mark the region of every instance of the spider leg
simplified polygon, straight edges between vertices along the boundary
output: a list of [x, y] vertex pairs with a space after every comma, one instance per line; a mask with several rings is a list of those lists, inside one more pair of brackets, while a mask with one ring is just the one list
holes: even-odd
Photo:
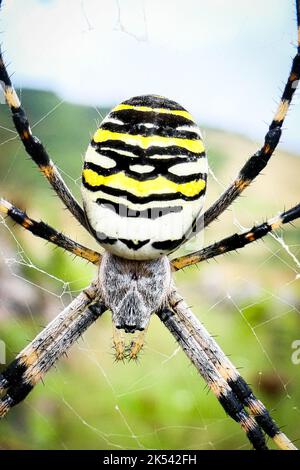
[[112, 325], [113, 329], [113, 347], [115, 351], [115, 360], [118, 361], [122, 361], [125, 359], [126, 355], [126, 350], [125, 343], [124, 334], [122, 330], [116, 328], [114, 324]]
[[207, 226], [221, 214], [241, 194], [266, 166], [276, 148], [281, 136], [283, 123], [300, 79], [300, 0], [296, 0], [297, 19], [298, 35], [297, 52], [293, 60], [291, 70], [288, 78], [279, 104], [265, 138], [264, 145], [252, 156], [248, 159], [233, 182], [224, 192], [214, 204], [206, 210], [199, 223], [199, 227], [203, 228]]
[[0, 197], [0, 215], [7, 215], [15, 222], [31, 232], [34, 235], [44, 239], [70, 252], [75, 255], [85, 259], [94, 264], [99, 265], [102, 255], [74, 241], [63, 234], [57, 231], [42, 221], [36, 221], [32, 219], [24, 212], [4, 199]]
[[22, 108], [21, 103], [8, 74], [4, 63], [2, 53], [0, 48], [0, 81], [6, 101], [11, 111], [14, 124], [17, 131], [26, 151], [31, 158], [38, 166], [40, 170], [47, 179], [61, 200], [79, 222], [82, 225], [89, 231], [84, 212], [68, 188], [58, 170], [52, 161], [43, 145], [37, 137], [32, 134], [28, 118], [24, 109]]
[[148, 327], [146, 327], [143, 331], [139, 331], [136, 336], [132, 341], [129, 348], [129, 354], [128, 356], [129, 360], [137, 360], [138, 358], [139, 353], [140, 353], [144, 346], [145, 336], [147, 332]]
[[0, 418], [5, 416], [8, 411], [14, 406], [23, 400], [51, 367], [71, 346], [79, 337], [106, 309], [103, 303], [97, 299], [98, 291], [96, 283], [83, 290], [33, 341], [28, 346], [24, 348], [5, 370], [0, 375], [0, 393], [4, 395], [0, 400]]
[[171, 263], [175, 270], [179, 270], [183, 268], [203, 261], [223, 254], [227, 252], [239, 249], [265, 236], [270, 232], [279, 228], [283, 225], [288, 223], [300, 217], [300, 203], [289, 210], [284, 212], [262, 224], [255, 226], [250, 230], [239, 234], [236, 233], [217, 242], [191, 254], [173, 259]]
[[199, 372], [227, 414], [238, 423], [246, 434], [253, 447], [257, 450], [268, 450], [264, 435], [254, 418], [250, 416], [227, 382], [222, 376], [218, 370], [209, 358], [206, 352], [195, 339], [190, 330], [182, 320], [170, 309], [166, 307], [157, 313], [164, 324], [175, 338], [182, 348], [185, 353]]
[[235, 367], [227, 357], [219, 346], [192, 312], [175, 288], [171, 292], [169, 299], [170, 306], [177, 316], [179, 321], [183, 323], [191, 335], [208, 356], [208, 358], [228, 385], [234, 394], [243, 406], [248, 408], [255, 419], [259, 427], [263, 429], [279, 448], [287, 450], [295, 450], [296, 448], [280, 429], [271, 417], [268, 411], [262, 402], [256, 398], [249, 386], [241, 376]]

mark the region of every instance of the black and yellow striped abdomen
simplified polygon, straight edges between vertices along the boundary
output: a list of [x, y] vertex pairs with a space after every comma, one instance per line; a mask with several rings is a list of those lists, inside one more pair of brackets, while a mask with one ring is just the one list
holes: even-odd
[[132, 259], [151, 259], [173, 251], [186, 240], [201, 211], [206, 187], [207, 163], [200, 131], [190, 114], [178, 104], [161, 96], [147, 95], [132, 98], [115, 107], [103, 121], [94, 136], [86, 154], [82, 178], [82, 192], [85, 209], [90, 226], [99, 242], [108, 250], [121, 257]]

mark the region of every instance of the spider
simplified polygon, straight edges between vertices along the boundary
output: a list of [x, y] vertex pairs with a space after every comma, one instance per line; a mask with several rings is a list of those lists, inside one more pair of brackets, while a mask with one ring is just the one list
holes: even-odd
[[[77, 243], [43, 222], [32, 219], [24, 212], [4, 199], [0, 199], [0, 212], [34, 234], [98, 266], [98, 275], [29, 345], [25, 347], [0, 375], [0, 417], [4, 417], [11, 408], [21, 402], [54, 364], [71, 346], [83, 332], [107, 310], [111, 310], [114, 329], [113, 341], [117, 359], [136, 359], [143, 346], [143, 339], [152, 314], [157, 314], [199, 372], [228, 415], [239, 424], [254, 448], [261, 450], [268, 449], [265, 434], [270, 437], [280, 449], [297, 449], [274, 421], [263, 403], [259, 400], [231, 362], [195, 316], [179, 293], [172, 279], [172, 272], [245, 246], [263, 237], [271, 231], [300, 217], [300, 204], [245, 232], [233, 235], [193, 253], [170, 260], [168, 256], [193, 235], [209, 225], [229, 207], [267, 165], [280, 139], [282, 127], [300, 76], [300, 0], [296, 0], [298, 35], [298, 47], [279, 105], [267, 132], [263, 146], [248, 159], [233, 182], [212, 206], [202, 213], [207, 175], [207, 163], [201, 134], [191, 115], [179, 104], [161, 96], [149, 95], [134, 97], [116, 106], [103, 121], [94, 135], [86, 153], [82, 177], [83, 209], [75, 200], [41, 142], [32, 133], [26, 113], [13, 86], [0, 52], [0, 78], [7, 104], [10, 109], [15, 127], [26, 151], [42, 172], [66, 207], [83, 227], [105, 248], [103, 255]], [[127, 347], [124, 332], [137, 334]]]

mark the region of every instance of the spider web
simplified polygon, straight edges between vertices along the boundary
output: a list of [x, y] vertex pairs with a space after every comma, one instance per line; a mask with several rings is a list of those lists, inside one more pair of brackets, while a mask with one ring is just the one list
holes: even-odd
[[[192, 449], [249, 448], [246, 439], [236, 424], [226, 417], [215, 399], [205, 388], [204, 383], [156, 318], [152, 319], [143, 353], [138, 363], [115, 364], [111, 344], [111, 322], [109, 314], [105, 314], [84, 336], [44, 379], [44, 386], [40, 384], [23, 404], [14, 409], [3, 423], [0, 444], [1, 448], [97, 448], [124, 449], [179, 448]], [[298, 439], [297, 424], [300, 418], [299, 365], [299, 251], [299, 229], [296, 222], [295, 227], [288, 227], [241, 251], [177, 273], [175, 277], [180, 290], [198, 316], [252, 386], [255, 392], [273, 412], [274, 417], [292, 439]], [[95, 275], [95, 268], [58, 250], [11, 224], [9, 220], [0, 219], [0, 314], [1, 340], [5, 345], [7, 359], [11, 360]], [[18, 90], [32, 120], [32, 126], [45, 144], [74, 194], [79, 195], [81, 165], [88, 135], [102, 118], [107, 106], [78, 108], [58, 96], [28, 90], [29, 80], [18, 78]], [[297, 203], [300, 161], [296, 155], [285, 151], [294, 119], [292, 109], [280, 149], [267, 169], [237, 202], [195, 242], [189, 244], [190, 251], [203, 243], [208, 244], [236, 231], [244, 230]], [[98, 249], [96, 244], [67, 213], [30, 162], [26, 161], [24, 152], [6, 112], [1, 105], [0, 147], [1, 157], [1, 194], [27, 211], [34, 218], [41, 218], [86, 245]], [[116, 1], [108, 27], [97, 19], [91, 2], [81, 0], [75, 9], [82, 21], [81, 37], [83, 42], [95, 43], [97, 33], [103, 27], [121, 42], [126, 36], [136, 50], [145, 46], [144, 51], [151, 54], [151, 44], [157, 47], [149, 2]], [[253, 136], [255, 140], [203, 126], [210, 167], [206, 208], [223, 191], [247, 157], [255, 151], [267, 127], [260, 121]], [[280, 38], [287, 48], [294, 37], [288, 29], [280, 30]], [[83, 118], [90, 123], [90, 128], [79, 136]], [[273, 48], [276, 42], [265, 37], [262, 42], [266, 50], [269, 42]], [[241, 24], [234, 32], [236, 42], [241, 39]], [[207, 123], [217, 127], [208, 113]], [[105, 62], [102, 74], [106, 73], [109, 64]], [[300, 105], [297, 95], [293, 107]], [[68, 127], [68, 117], [75, 120]], [[132, 10], [137, 17], [132, 22]], [[272, 108], [265, 111], [271, 116]], [[40, 99], [42, 106], [35, 106]]]

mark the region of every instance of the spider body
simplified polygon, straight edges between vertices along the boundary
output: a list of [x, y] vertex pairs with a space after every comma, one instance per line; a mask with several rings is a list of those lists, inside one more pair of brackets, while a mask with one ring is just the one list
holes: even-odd
[[[70, 192], [58, 170], [39, 139], [33, 135], [27, 116], [15, 91], [0, 53], [0, 82], [18, 134], [27, 152], [77, 221], [93, 235], [106, 250], [103, 256], [71, 239], [41, 221], [36, 221], [5, 199], [0, 198], [0, 212], [34, 234], [98, 266], [98, 278], [86, 288], [25, 347], [0, 375], [0, 418], [26, 397], [52, 366], [105, 310], [110, 309], [115, 327], [114, 338], [117, 359], [136, 358], [143, 345], [143, 333], [148, 325], [151, 314], [155, 312], [194, 365], [227, 414], [238, 423], [255, 449], [264, 450], [268, 448], [264, 433], [281, 449], [292, 450], [297, 449], [271, 417], [266, 407], [254, 394], [237, 369], [187, 305], [171, 279], [171, 269], [177, 270], [243, 247], [300, 217], [300, 204], [245, 232], [234, 234], [189, 255], [177, 257], [171, 261], [165, 256], [177, 248], [193, 233], [209, 225], [231, 205], [268, 164], [278, 144], [285, 118], [300, 78], [300, 0], [296, 0], [298, 35], [297, 51], [279, 104], [267, 131], [262, 147], [246, 160], [236, 177], [215, 202], [201, 216], [207, 171], [205, 155], [200, 132], [189, 114], [178, 104], [160, 96], [149, 95], [132, 98], [113, 109], [96, 132], [86, 155], [82, 178], [83, 209]], [[120, 329], [130, 332], [141, 330], [130, 346], [128, 355]]]
[[173, 251], [183, 243], [194, 229], [202, 208], [206, 188], [207, 162], [200, 131], [190, 114], [179, 104], [164, 97], [153, 95], [146, 95], [132, 98], [115, 107], [103, 121], [93, 138], [86, 154], [82, 178], [82, 195], [88, 222], [95, 237], [109, 251], [123, 258], [143, 260], [153, 259]]

